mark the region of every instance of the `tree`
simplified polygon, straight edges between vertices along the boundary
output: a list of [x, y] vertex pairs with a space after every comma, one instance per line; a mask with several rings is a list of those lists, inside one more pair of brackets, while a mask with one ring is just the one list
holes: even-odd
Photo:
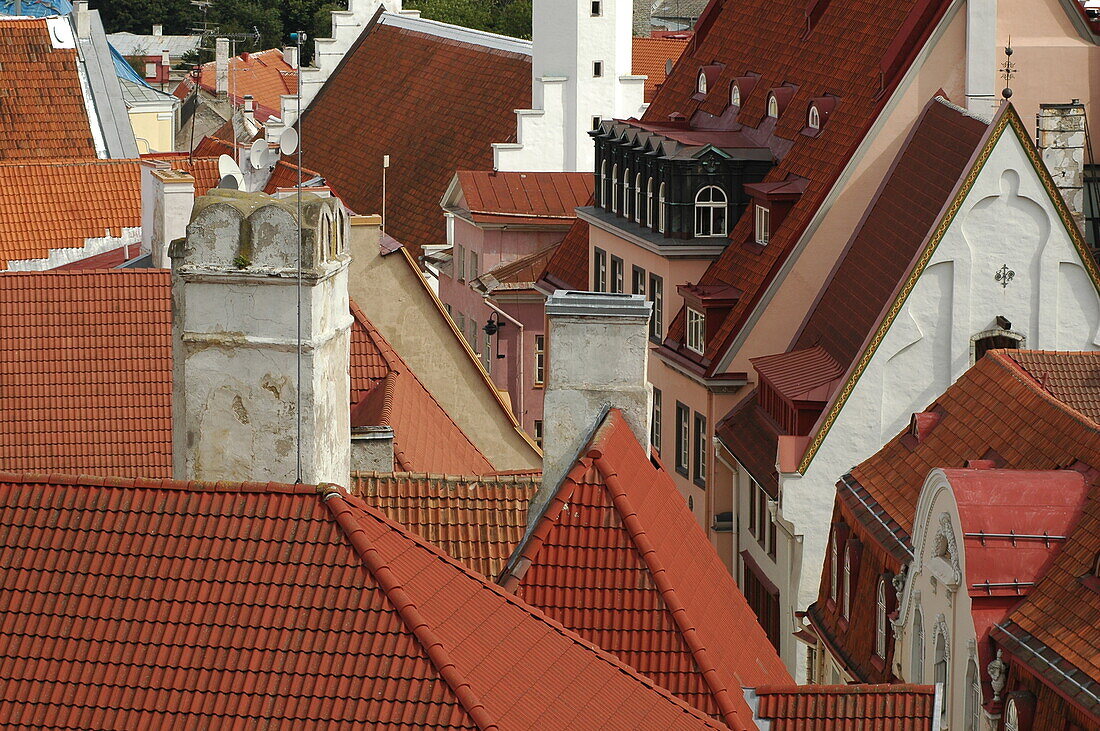
[[190, 0], [90, 0], [90, 7], [99, 10], [105, 28], [108, 33], [127, 31], [139, 34], [150, 34], [154, 24], [164, 25], [164, 32], [168, 34], [190, 34], [192, 28], [199, 18], [196, 8], [190, 4]]
[[495, 3], [478, 0], [406, 0], [403, 6], [407, 9], [420, 10], [423, 17], [469, 28], [480, 30], [492, 30], [496, 7]]
[[501, 9], [495, 24], [495, 32], [500, 34], [519, 38], [530, 39], [532, 32], [532, 0], [512, 0]]

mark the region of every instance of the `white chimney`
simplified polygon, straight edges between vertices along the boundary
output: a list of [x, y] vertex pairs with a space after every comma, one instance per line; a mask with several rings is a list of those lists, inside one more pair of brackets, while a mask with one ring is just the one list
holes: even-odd
[[191, 175], [170, 168], [167, 164], [144, 161], [141, 170], [142, 232], [142, 253], [151, 255], [153, 266], [157, 268], [169, 268], [171, 263], [168, 257], [168, 247], [172, 240], [185, 236], [194, 202], [194, 180]]
[[[348, 255], [348, 218], [338, 199], [301, 195], [301, 234], [295, 199], [279, 200], [265, 194], [216, 189], [196, 201], [186, 238], [174, 241], [170, 248], [172, 271], [173, 401], [173, 475], [186, 480], [262, 481], [349, 484], [351, 457], [349, 358], [351, 319], [347, 285]], [[298, 237], [302, 236], [300, 286]]]
[[152, 35], [158, 37], [163, 35], [163, 25], [159, 24], [154, 24], [152, 27]]
[[298, 48], [295, 46], [285, 46], [283, 52], [283, 56], [285, 63], [289, 65], [291, 68], [295, 69], [299, 68]]
[[85, 39], [90, 38], [91, 34], [91, 18], [87, 0], [77, 0], [73, 5], [72, 14], [75, 22], [77, 38]]
[[652, 305], [641, 295], [569, 291], [557, 291], [546, 300], [549, 357], [543, 414], [543, 485], [528, 514], [537, 517], [542, 503], [554, 493], [592, 434], [599, 416], [606, 407], [618, 408], [648, 453], [651, 411], [651, 387], [648, 381], [648, 326]]
[[215, 63], [216, 77], [216, 93], [221, 97], [227, 96], [229, 91], [229, 38], [216, 38], [216, 45]]
[[1086, 120], [1084, 104], [1075, 98], [1070, 104], [1041, 104], [1037, 117], [1038, 145], [1044, 162], [1079, 228], [1083, 234], [1085, 225], [1084, 206], [1084, 170], [1086, 135]]
[[246, 119], [255, 126], [256, 122], [255, 115], [255, 107], [254, 98], [250, 93], [243, 96], [243, 113]]
[[997, 25], [997, 0], [969, 0], [966, 4], [967, 13], [966, 62], [966, 105], [968, 110], [986, 116], [991, 115], [999, 99], [997, 87], [998, 50], [996, 41]]

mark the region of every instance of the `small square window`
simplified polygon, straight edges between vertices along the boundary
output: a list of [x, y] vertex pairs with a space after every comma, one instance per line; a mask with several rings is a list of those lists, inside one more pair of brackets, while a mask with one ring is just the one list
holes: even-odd
[[603, 61], [593, 61], [593, 77], [603, 77]]
[[591, 16], [598, 17], [602, 15], [602, 0], [591, 0]]
[[158, 75], [158, 67], [156, 63], [145, 63], [145, 77], [148, 79], [156, 78]]

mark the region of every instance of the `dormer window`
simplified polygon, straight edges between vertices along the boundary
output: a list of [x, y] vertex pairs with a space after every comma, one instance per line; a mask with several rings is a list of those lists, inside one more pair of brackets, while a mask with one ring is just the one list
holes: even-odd
[[689, 350], [701, 355], [704, 353], [705, 341], [705, 315], [698, 311], [689, 307], [687, 310], [687, 322], [686, 345]]
[[816, 105], [811, 105], [809, 108], [807, 123], [808, 127], [813, 130], [820, 130], [820, 114]]
[[726, 193], [716, 186], [706, 186], [696, 195], [695, 206], [695, 236], [700, 237], [717, 237], [726, 235], [726, 222], [727, 200]]
[[755, 242], [761, 245], [768, 245], [770, 238], [770, 233], [771, 229], [770, 222], [770, 209], [756, 204], [755, 209]]
[[707, 82], [706, 75], [704, 71], [700, 71], [697, 82], [697, 92], [704, 95], [707, 94]]
[[768, 96], [767, 109], [767, 116], [773, 118], [778, 118], [779, 114], [779, 104], [777, 99], [774, 94]]
[[741, 107], [741, 93], [739, 85], [735, 82], [731, 84], [730, 99], [730, 104], [737, 107]]

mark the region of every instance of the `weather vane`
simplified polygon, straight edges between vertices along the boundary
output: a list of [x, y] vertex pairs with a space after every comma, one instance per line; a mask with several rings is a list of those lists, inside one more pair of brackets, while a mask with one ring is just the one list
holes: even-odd
[[1017, 73], [1017, 68], [1012, 60], [1013, 50], [1011, 44], [1011, 37], [1009, 37], [1008, 45], [1005, 47], [1004, 51], [1006, 58], [1002, 65], [999, 67], [1000, 75], [1005, 81], [1006, 85], [1002, 92], [1002, 96], [1005, 100], [1010, 99], [1013, 93], [1011, 87], [1011, 82]]

